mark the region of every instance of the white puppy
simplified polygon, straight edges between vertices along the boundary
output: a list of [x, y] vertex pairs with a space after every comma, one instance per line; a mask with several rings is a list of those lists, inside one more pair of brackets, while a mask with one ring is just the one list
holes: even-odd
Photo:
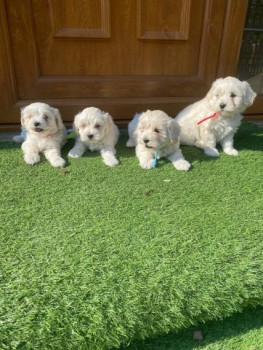
[[105, 164], [109, 166], [117, 166], [119, 163], [115, 156], [116, 153], [115, 146], [118, 140], [119, 135], [119, 131], [117, 127], [114, 123], [111, 116], [108, 113], [104, 112], [97, 108], [93, 107], [88, 107], [74, 117], [73, 129], [76, 134], [76, 141], [74, 147], [70, 151], [68, 155], [71, 157], [81, 157], [87, 149], [94, 151], [100, 151]]
[[29, 105], [21, 109], [21, 120], [22, 130], [21, 135], [16, 136], [12, 139], [16, 142], [22, 143], [22, 148], [24, 155], [24, 159], [26, 163], [32, 165], [40, 161], [40, 157], [39, 153], [42, 152], [53, 167], [62, 167], [65, 165], [65, 161], [61, 156], [61, 147], [66, 143], [66, 130], [62, 122], [59, 110], [44, 103], [37, 102]]
[[251, 88], [247, 81], [242, 82], [236, 78], [232, 77], [221, 78], [216, 80], [207, 94], [203, 99], [187, 107], [178, 114], [175, 119], [181, 127], [180, 140], [182, 145], [193, 145], [204, 150], [205, 154], [216, 157], [220, 155], [215, 144], [220, 143], [224, 152], [229, 155], [238, 156], [238, 151], [233, 147], [233, 142], [234, 135], [237, 131], [243, 117], [240, 113], [244, 112], [247, 107], [253, 104], [256, 94]]
[[132, 121], [128, 124], [129, 139], [126, 144], [127, 147], [131, 147], [136, 146], [136, 154], [139, 160], [141, 168], [148, 169], [155, 167], [157, 159], [165, 157], [172, 163], [177, 170], [189, 170], [191, 164], [185, 160], [179, 147], [179, 135], [180, 129], [177, 123], [165, 113], [163, 111], [157, 110], [152, 111], [148, 110], [141, 114], [136, 114]]

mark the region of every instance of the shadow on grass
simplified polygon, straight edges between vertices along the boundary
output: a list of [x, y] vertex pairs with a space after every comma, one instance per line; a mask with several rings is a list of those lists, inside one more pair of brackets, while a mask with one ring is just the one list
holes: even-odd
[[[243, 336], [250, 331], [258, 329], [263, 326], [263, 306], [255, 308], [248, 308], [242, 313], [238, 313], [223, 320], [214, 321], [210, 321], [202, 325], [194, 326], [178, 332], [160, 336], [152, 339], [147, 339], [143, 341], [135, 341], [126, 347], [121, 347], [121, 350], [188, 350], [201, 349], [216, 342], [222, 342], [229, 339]], [[233, 350], [232, 349], [238, 350], [241, 348], [242, 342], [237, 340], [235, 347], [229, 347], [226, 343], [226, 347], [221, 343], [217, 349]], [[197, 340], [193, 339], [193, 332], [196, 330], [201, 330], [203, 334], [203, 340]], [[262, 349], [258, 343], [258, 349]]]
[[6, 150], [15, 149], [19, 149], [21, 148], [21, 144], [16, 143], [12, 141], [1, 141], [0, 144], [0, 150]]
[[[234, 146], [240, 151], [244, 150], [259, 151], [263, 151], [263, 129], [252, 123], [247, 122], [243, 122], [240, 127], [235, 137]], [[194, 161], [203, 162], [207, 162], [214, 161], [218, 158], [206, 156], [202, 150], [192, 146], [181, 146], [182, 151], [185, 158], [188, 161], [192, 164]], [[135, 157], [135, 148], [127, 148], [125, 145], [128, 139], [128, 135], [122, 134], [119, 141], [117, 145], [117, 155], [124, 158]], [[221, 146], [217, 145], [219, 152], [222, 153]], [[159, 166], [163, 166], [162, 162]]]
[[[247, 122], [243, 122], [235, 136], [235, 147], [239, 150], [248, 150], [263, 151], [263, 129], [251, 123]], [[191, 163], [197, 160], [201, 162], [213, 161], [216, 158], [206, 156], [202, 150], [195, 147], [187, 146], [182, 146], [181, 148], [183, 152], [185, 158]], [[126, 158], [135, 157], [135, 148], [126, 148], [126, 143], [128, 139], [128, 135], [122, 133], [116, 146], [117, 154], [117, 158]], [[6, 141], [4, 142], [0, 142], [0, 149], [3, 150], [18, 149], [22, 146], [12, 141]], [[75, 140], [71, 139], [67, 143], [62, 149], [62, 156], [67, 160], [68, 166], [70, 163], [68, 156], [68, 152], [74, 145]], [[100, 156], [99, 152], [93, 152], [87, 151], [83, 157], [88, 157], [92, 158]]]
[[[242, 150], [263, 151], [263, 129], [252, 123], [247, 122], [243, 122], [235, 136], [235, 140], [234, 144], [237, 150], [242, 151]], [[182, 151], [185, 158], [191, 165], [191, 170], [194, 170], [196, 163], [213, 162], [218, 158], [206, 156], [203, 151], [195, 147], [187, 146], [181, 146]], [[116, 156], [122, 166], [122, 160], [129, 159], [136, 159], [135, 148], [126, 148], [126, 143], [128, 139], [128, 135], [126, 133], [122, 133], [116, 146]], [[63, 158], [66, 160], [66, 167], [70, 167], [72, 164], [72, 158], [68, 157], [69, 150], [73, 148], [75, 141], [74, 139], [70, 139], [62, 149], [61, 153]], [[4, 152], [12, 150], [12, 151], [21, 150], [21, 159], [22, 157], [21, 145], [12, 141], [0, 142], [0, 151]], [[94, 152], [86, 151], [82, 158], [101, 158], [100, 152], [96, 151]], [[161, 168], [170, 162], [165, 159], [161, 159], [156, 167]], [[46, 161], [44, 156], [41, 154], [41, 162]], [[219, 150], [222, 155], [222, 151], [218, 145]]]
[[263, 151], [263, 128], [258, 127], [254, 124], [247, 122], [243, 122], [236, 135], [235, 136], [235, 144], [237, 149], [240, 150]]

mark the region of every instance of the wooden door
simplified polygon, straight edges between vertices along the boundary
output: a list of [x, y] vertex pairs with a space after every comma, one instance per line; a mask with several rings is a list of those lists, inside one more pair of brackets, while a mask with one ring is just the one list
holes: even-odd
[[212, 81], [219, 75], [235, 73], [236, 65], [245, 15], [247, 1], [206, 0], [11, 0], [0, 0], [0, 35], [2, 39], [0, 57], [1, 92], [0, 97], [0, 124], [19, 124], [19, 108], [34, 101], [46, 102], [60, 109], [65, 122], [72, 122], [75, 113], [88, 106], [96, 106], [110, 112], [119, 125], [125, 125], [135, 112], [151, 109], [162, 109], [172, 115], [188, 104], [202, 97], [207, 91]]

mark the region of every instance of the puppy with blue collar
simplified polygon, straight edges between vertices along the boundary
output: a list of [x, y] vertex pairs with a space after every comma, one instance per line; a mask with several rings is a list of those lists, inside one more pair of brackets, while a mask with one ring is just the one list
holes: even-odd
[[174, 167], [178, 170], [182, 170], [186, 171], [190, 169], [191, 166], [189, 162], [185, 160], [181, 150], [180, 149], [180, 142], [179, 140], [180, 128], [176, 121], [170, 117], [164, 112], [160, 110], [148, 110], [140, 114], [136, 114], [128, 126], [129, 139], [126, 144], [127, 147], [135, 147], [136, 155], [139, 160], [140, 166], [144, 169], [150, 169], [156, 167], [157, 160], [164, 157], [171, 161]]

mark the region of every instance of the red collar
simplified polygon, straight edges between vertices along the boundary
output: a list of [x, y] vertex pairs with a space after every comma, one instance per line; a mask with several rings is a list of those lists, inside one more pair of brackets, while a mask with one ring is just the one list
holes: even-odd
[[198, 125], [209, 119], [210, 119], [215, 117], [219, 114], [216, 112], [211, 115], [199, 121], [197, 124]]

